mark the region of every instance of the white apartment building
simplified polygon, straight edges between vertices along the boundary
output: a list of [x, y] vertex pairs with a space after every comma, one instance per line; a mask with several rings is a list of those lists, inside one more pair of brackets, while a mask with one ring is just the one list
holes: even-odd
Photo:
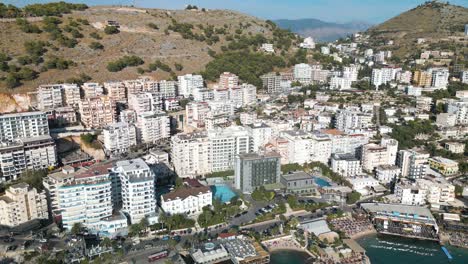
[[395, 187], [395, 195], [399, 203], [407, 205], [424, 205], [426, 202], [427, 191], [424, 189], [419, 188], [416, 184], [398, 183], [397, 183]]
[[448, 68], [431, 68], [430, 70], [429, 68], [429, 73], [432, 74], [432, 82], [431, 86], [437, 89], [446, 89], [448, 84], [449, 76], [450, 75], [449, 72]]
[[207, 174], [211, 172], [211, 163], [209, 159], [209, 152], [210, 148], [209, 140], [205, 132], [203, 133], [177, 134], [171, 137], [171, 157], [174, 168], [179, 177], [195, 177], [199, 175]]
[[212, 100], [214, 99], [214, 95], [213, 90], [205, 88], [201, 87], [203, 88], [195, 88], [192, 90], [193, 100], [195, 101], [202, 102]]
[[134, 110], [137, 114], [150, 111], [158, 111], [163, 110], [163, 101], [160, 93], [158, 92], [140, 92], [138, 93], [134, 93], [129, 95], [128, 103], [129, 109]]
[[186, 105], [186, 120], [188, 126], [191, 126], [196, 128], [200, 128], [205, 126], [205, 120], [210, 110], [208, 103], [204, 102], [191, 102]]
[[299, 47], [307, 49], [314, 49], [315, 47], [315, 43], [313, 38], [312, 37], [308, 37], [306, 38], [305, 38], [303, 42], [299, 44]]
[[135, 124], [136, 122], [137, 116], [135, 111], [133, 110], [126, 109], [121, 111], [119, 117], [119, 121], [122, 122], [131, 124]]
[[40, 85], [37, 90], [37, 97], [38, 109], [45, 111], [45, 110], [49, 110], [64, 106], [64, 101], [63, 86], [60, 84], [54, 84], [50, 85]]
[[282, 92], [283, 90], [281, 84], [281, 76], [277, 75], [273, 72], [260, 76], [261, 79], [263, 84], [263, 88], [266, 89], [268, 94], [277, 94]]
[[461, 82], [465, 84], [468, 84], [468, 71], [462, 71], [460, 75]]
[[59, 186], [56, 191], [58, 206], [64, 229], [71, 230], [75, 223], [81, 223], [93, 233], [99, 232], [99, 226], [101, 219], [112, 216], [113, 209], [112, 192], [112, 182], [109, 173], [112, 164], [104, 164], [106, 165], [93, 166], [91, 170], [82, 171], [74, 176], [72, 180]]
[[303, 63], [299, 63], [301, 64], [296, 64], [294, 67], [294, 72], [293, 70], [294, 78], [297, 82], [298, 81], [303, 84], [310, 84], [312, 80], [312, 68], [310, 65]]
[[417, 97], [422, 95], [422, 88], [420, 87], [415, 87], [411, 85], [410, 85], [405, 88], [405, 90], [406, 94], [410, 96], [414, 96]]
[[242, 106], [246, 106], [254, 104], [257, 102], [257, 90], [256, 86], [250, 84], [244, 83], [240, 86], [242, 97]]
[[337, 77], [335, 76], [330, 79], [329, 85], [329, 89], [334, 90], [344, 90], [351, 89], [352, 81], [351, 79], [343, 77]]
[[270, 127], [264, 123], [253, 123], [245, 127], [248, 129], [252, 139], [252, 151], [255, 152], [259, 151], [262, 148], [267, 144], [272, 137], [272, 131], [271, 127]]
[[173, 98], [177, 96], [177, 90], [178, 82], [174, 81], [161, 80], [158, 84], [159, 86], [159, 91], [162, 98]]
[[456, 114], [442, 113], [441, 113], [436, 116], [436, 125], [439, 127], [452, 127], [456, 125], [457, 120], [457, 116]]
[[433, 180], [419, 179], [415, 181], [418, 187], [427, 191], [427, 195], [426, 199], [429, 203], [433, 204], [437, 204], [451, 202], [455, 201], [455, 186], [445, 181]]
[[144, 143], [155, 143], [159, 141], [170, 137], [170, 121], [169, 117], [165, 112], [159, 111], [151, 111], [149, 112], [142, 112], [137, 115], [137, 121], [136, 125], [137, 131], [137, 141]]
[[465, 145], [464, 143], [456, 142], [448, 142], [444, 144], [445, 149], [453, 153], [461, 154], [464, 153]]
[[322, 83], [326, 83], [331, 74], [331, 73], [329, 70], [321, 69], [321, 66], [317, 66], [319, 67], [312, 67], [311, 78], [312, 81], [315, 82]]
[[335, 129], [325, 129], [320, 132], [328, 135], [332, 142], [332, 154], [338, 153], [339, 154], [349, 153], [355, 155], [356, 155], [359, 148], [369, 142], [369, 137], [363, 134], [347, 134], [339, 130]]
[[357, 177], [353, 177], [347, 179], [351, 183], [353, 190], [354, 190], [362, 194], [363, 195], [367, 195], [368, 193], [368, 189], [374, 187], [379, 186], [379, 180], [378, 182], [375, 178], [368, 176], [361, 176]]
[[57, 165], [57, 160], [56, 149], [54, 141], [49, 135], [40, 136], [29, 138], [23, 138], [7, 142], [0, 142], [0, 163], [1, 173], [0, 182], [6, 182], [17, 179], [25, 170], [36, 170], [52, 168]]
[[11, 227], [14, 227], [35, 219], [48, 219], [48, 212], [46, 196], [44, 192], [39, 193], [35, 188], [31, 188], [27, 183], [19, 183], [9, 187], [6, 191], [4, 195], [0, 196], [0, 225]]
[[260, 48], [260, 50], [270, 53], [274, 53], [275, 51], [273, 45], [274, 44], [268, 43], [263, 43]]
[[155, 188], [155, 175], [146, 163], [142, 159], [138, 158], [138, 159], [118, 161], [113, 169], [120, 181], [121, 187], [121, 192], [122, 210], [128, 217], [132, 225], [139, 222], [146, 217], [150, 224], [157, 222], [157, 207], [154, 186]]
[[424, 177], [426, 174], [426, 169], [428, 166], [428, 158], [430, 157], [429, 153], [426, 153], [419, 150], [399, 150], [397, 160], [397, 164], [401, 169], [401, 173], [402, 177], [407, 177], [411, 179], [416, 179]]
[[355, 158], [354, 154], [333, 154], [331, 160], [331, 165], [332, 171], [339, 174], [344, 177], [351, 177], [355, 176], [363, 174], [362, 173], [362, 168], [360, 162], [361, 161], [356, 158]]
[[412, 79], [412, 72], [410, 71], [400, 71], [396, 73], [396, 80], [400, 83], [406, 84], [410, 84]]
[[449, 114], [453, 114], [456, 116], [455, 119], [455, 123], [458, 125], [468, 125], [468, 99], [454, 100], [452, 99], [447, 101], [447, 113]]
[[44, 112], [25, 112], [21, 113], [17, 113], [7, 114], [0, 115], [0, 141], [9, 141], [14, 140], [20, 138], [30, 138], [45, 135], [49, 135], [49, 130], [47, 116]]
[[204, 83], [203, 78], [201, 75], [197, 75], [187, 74], [182, 76], [178, 76], [178, 83], [179, 95], [181, 95], [187, 98], [191, 95], [192, 95], [194, 90], [199, 88], [203, 88], [204, 87]]
[[397, 179], [401, 172], [400, 168], [398, 166], [392, 165], [382, 165], [375, 168], [375, 175], [379, 182], [383, 184], [386, 184], [390, 183], [396, 179]]
[[211, 162], [211, 168], [212, 172], [223, 171], [234, 169], [234, 160], [237, 155], [252, 152], [251, 138], [249, 132], [246, 128], [238, 126], [232, 126], [223, 129], [219, 128], [208, 131], [208, 136], [210, 143], [210, 155], [209, 159]]
[[210, 188], [206, 186], [201, 187], [187, 187], [181, 188], [161, 196], [161, 207], [164, 212], [169, 215], [179, 214], [183, 214], [187, 216], [194, 216], [198, 215], [203, 212], [203, 208], [206, 206], [212, 206], [212, 192]]
[[257, 116], [256, 112], [241, 112], [240, 115], [240, 120], [241, 124], [245, 126], [245, 125], [249, 125], [253, 124], [257, 122]]
[[371, 113], [367, 113], [358, 111], [354, 111], [349, 109], [341, 109], [336, 115], [336, 129], [343, 131], [347, 131], [357, 129], [364, 129], [372, 126], [372, 122], [373, 114]]
[[416, 106], [419, 111], [430, 111], [432, 106], [432, 98], [430, 97], [422, 96], [418, 96], [416, 99]]
[[108, 97], [116, 102], [125, 103], [127, 102], [126, 89], [125, 85], [123, 82], [119, 81], [113, 81], [111, 82], [104, 82], [103, 84], [105, 89], [106, 89]]
[[88, 128], [101, 128], [116, 121], [116, 104], [113, 100], [106, 96], [101, 96], [99, 97], [89, 97], [84, 99], [80, 101], [79, 107], [79, 111], [81, 116], [81, 121], [84, 126]]
[[354, 82], [358, 80], [359, 66], [357, 65], [351, 64], [353, 65], [343, 67], [343, 70], [342, 77], [351, 81], [352, 82]]
[[102, 86], [98, 83], [84, 83], [81, 87], [84, 93], [85, 98], [89, 98], [94, 97], [101, 96], [105, 93], [104, 92], [103, 86]]
[[380, 85], [389, 83], [393, 80], [395, 80], [396, 74], [398, 72], [402, 70], [401, 68], [382, 68], [380, 69], [373, 69], [372, 72], [371, 80], [371, 84], [377, 87], [377, 89]]
[[63, 89], [64, 105], [72, 107], [77, 108], [79, 104], [81, 98], [80, 97], [80, 87], [76, 84], [62, 84]]
[[373, 172], [376, 167], [383, 165], [395, 165], [395, 162], [398, 149], [398, 142], [393, 139], [385, 139], [385, 137], [379, 145], [372, 143], [364, 145], [362, 149], [362, 154], [361, 158], [362, 164], [363, 169], [369, 172]]
[[107, 126], [103, 129], [104, 145], [105, 152], [109, 155], [114, 155], [123, 154], [128, 152], [131, 146], [137, 145], [137, 140], [136, 129], [134, 125], [122, 122], [117, 122], [119, 123], [114, 123]]
[[332, 142], [328, 136], [323, 134], [310, 133], [300, 130], [296, 131], [282, 131], [280, 134], [281, 137], [287, 141], [288, 150], [287, 153], [288, 157], [282, 157], [290, 163], [294, 163], [303, 164], [309, 162], [315, 161], [327, 164], [331, 156]]
[[67, 185], [74, 181], [75, 168], [68, 166], [64, 166], [61, 171], [49, 174], [44, 178], [42, 182], [46, 193], [48, 203], [48, 207], [52, 217], [54, 220], [58, 220], [57, 217], [60, 216], [60, 211], [58, 195], [58, 188], [64, 185]]

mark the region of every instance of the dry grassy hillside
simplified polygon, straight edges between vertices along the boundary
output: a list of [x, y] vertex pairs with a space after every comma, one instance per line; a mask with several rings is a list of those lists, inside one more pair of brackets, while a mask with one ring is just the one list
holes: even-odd
[[396, 55], [403, 57], [412, 55], [411, 51], [416, 49], [415, 44], [417, 38], [426, 38], [429, 43], [437, 43], [446, 38], [451, 38], [449, 44], [453, 44], [462, 47], [464, 40], [466, 46], [466, 40], [456, 38], [463, 38], [464, 25], [468, 23], [468, 8], [437, 2], [428, 2], [401, 14], [387, 21], [368, 30], [372, 40], [376, 46], [380, 45], [387, 40], [394, 40], [395, 44], [393, 48]]
[[[210, 49], [217, 52], [237, 35], [253, 35], [260, 33], [268, 38], [272, 36], [271, 26], [261, 20], [245, 15], [230, 11], [220, 10], [208, 10], [204, 11], [180, 10], [174, 11], [150, 9], [142, 9], [115, 7], [92, 7], [83, 11], [75, 11], [60, 18], [62, 22], [58, 25], [64, 36], [79, 41], [74, 47], [66, 47], [58, 41], [51, 38], [51, 33], [44, 30], [44, 21], [31, 20], [30, 25], [36, 25], [43, 33], [24, 33], [15, 20], [0, 20], [0, 52], [8, 55], [11, 59], [7, 64], [18, 64], [18, 58], [27, 54], [24, 44], [29, 41], [44, 41], [46, 51], [42, 56], [43, 60], [47, 62], [55, 57], [74, 62], [68, 69], [44, 69], [44, 63], [35, 64], [31, 63], [19, 67], [28, 67], [39, 73], [35, 80], [22, 80], [18, 87], [11, 89], [6, 87], [5, 81], [0, 81], [0, 92], [15, 93], [22, 93], [33, 90], [40, 84], [66, 81], [72, 78], [79, 79], [84, 74], [99, 82], [119, 79], [134, 78], [142, 74], [159, 78], [170, 78], [176, 75], [201, 71], [212, 58], [208, 53]], [[214, 44], [206, 40], [184, 39], [180, 33], [166, 29], [174, 22], [181, 23], [188, 23], [194, 26], [192, 32], [201, 36], [205, 34], [204, 29], [210, 26], [222, 33], [214, 33], [220, 40]], [[111, 72], [106, 69], [108, 62], [116, 60], [126, 55], [135, 55], [143, 59], [145, 63], [137, 67], [128, 67], [118, 72]], [[171, 67], [170, 73], [159, 69], [155, 71], [142, 73], [141, 69], [148, 69], [149, 64], [159, 60]], [[116, 20], [120, 25], [120, 33], [108, 35], [103, 31], [107, 20]], [[71, 30], [69, 26], [83, 36], [74, 38], [66, 29]], [[92, 42], [98, 42], [103, 45], [103, 49], [94, 49], [90, 47]], [[0, 78], [6, 79], [8, 73], [0, 70]], [[175, 67], [175, 62], [183, 66]], [[136, 71], [140, 66], [140, 74]], [[149, 26], [152, 22], [154, 27]], [[89, 35], [94, 34], [94, 38]]]

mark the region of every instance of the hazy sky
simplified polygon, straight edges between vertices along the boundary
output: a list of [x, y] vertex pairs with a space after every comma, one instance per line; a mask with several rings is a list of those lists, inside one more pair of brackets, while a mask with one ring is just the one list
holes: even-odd
[[[290, 19], [307, 18], [315, 18], [331, 22], [364, 21], [374, 23], [379, 23], [400, 13], [416, 6], [427, 0], [135, 0], [136, 6], [141, 7], [175, 9], [183, 8], [186, 4], [191, 4], [206, 8], [229, 9], [235, 10], [266, 19], [273, 19], [286, 18]], [[133, 4], [133, 0], [68, 0], [68, 2], [76, 2], [85, 3], [89, 5], [101, 5], [105, 4], [122, 5], [128, 5]], [[22, 6], [30, 3], [49, 2], [53, 2], [46, 0], [0, 0], [0, 2], [13, 4]], [[468, 7], [468, 0], [451, 0], [450, 3]]]

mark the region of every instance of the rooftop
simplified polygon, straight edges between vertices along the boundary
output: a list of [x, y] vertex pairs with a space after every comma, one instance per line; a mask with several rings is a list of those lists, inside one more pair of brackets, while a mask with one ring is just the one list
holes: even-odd
[[424, 207], [407, 205], [399, 204], [394, 204], [372, 203], [364, 203], [360, 205], [366, 211], [374, 213], [383, 212], [399, 215], [400, 214], [414, 215], [423, 216], [428, 218], [433, 219], [433, 217], [429, 209]]
[[210, 188], [206, 186], [201, 186], [203, 187], [185, 187], [177, 189], [169, 193], [162, 195], [162, 197], [164, 201], [181, 199], [182, 200], [183, 200], [191, 196], [197, 196], [201, 194], [211, 193], [211, 189]]
[[293, 181], [300, 180], [313, 179], [313, 176], [303, 171], [295, 171], [297, 172], [293, 172], [280, 176], [283, 178], [287, 181]]

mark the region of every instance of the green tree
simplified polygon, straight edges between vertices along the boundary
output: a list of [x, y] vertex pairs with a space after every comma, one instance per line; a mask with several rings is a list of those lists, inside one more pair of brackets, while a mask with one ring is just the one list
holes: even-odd
[[120, 32], [118, 28], [114, 26], [109, 26], [109, 25], [105, 27], [104, 32], [109, 35], [116, 34], [118, 34]]
[[349, 204], [353, 204], [360, 200], [361, 194], [359, 192], [353, 191], [350, 193], [348, 193], [347, 198], [347, 203]]
[[89, 46], [91, 49], [96, 50], [100, 50], [104, 49], [104, 46], [99, 42], [91, 42]]
[[43, 184], [43, 180], [47, 175], [47, 170], [25, 170], [20, 176], [19, 181], [22, 182], [29, 184], [31, 187], [36, 188], [39, 192], [43, 190], [44, 188]]
[[72, 227], [71, 232], [73, 235], [77, 235], [81, 233], [83, 229], [83, 227], [82, 223], [76, 222], [78, 223], [74, 223]]

